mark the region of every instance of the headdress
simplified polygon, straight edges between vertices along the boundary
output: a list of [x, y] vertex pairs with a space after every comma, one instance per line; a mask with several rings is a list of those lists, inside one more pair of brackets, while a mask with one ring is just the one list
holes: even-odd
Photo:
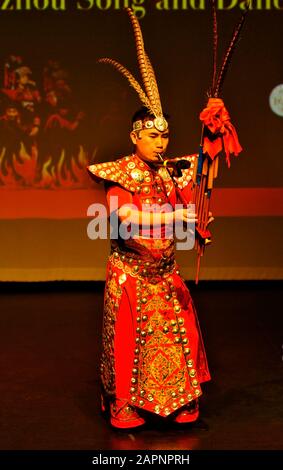
[[139, 22], [133, 12], [130, 8], [125, 8], [128, 14], [133, 28], [137, 55], [138, 63], [143, 82], [144, 90], [128, 69], [115, 60], [108, 58], [102, 58], [98, 60], [101, 63], [106, 63], [111, 65], [119, 71], [123, 76], [127, 78], [130, 84], [138, 94], [141, 101], [148, 110], [150, 114], [154, 116], [154, 120], [147, 119], [146, 121], [138, 120], [133, 123], [133, 130], [138, 131], [144, 129], [149, 129], [154, 127], [161, 132], [165, 131], [168, 127], [168, 123], [163, 115], [162, 107], [155, 74], [149, 58], [145, 50], [142, 33]]

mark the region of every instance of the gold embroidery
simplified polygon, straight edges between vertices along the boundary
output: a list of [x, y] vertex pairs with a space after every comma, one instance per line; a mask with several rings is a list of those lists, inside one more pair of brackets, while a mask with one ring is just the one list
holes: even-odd
[[166, 310], [167, 307], [168, 309], [168, 303], [161, 298], [162, 297], [155, 296], [148, 302], [143, 311], [147, 312], [148, 311], [154, 310], [156, 309], [157, 311]]
[[184, 347], [182, 343], [183, 337], [179, 325], [179, 319], [184, 325], [184, 320], [174, 309], [179, 303], [176, 298], [169, 295], [173, 281], [173, 277], [167, 277], [165, 280], [154, 285], [150, 282], [138, 284], [138, 301], [137, 308], [138, 326], [137, 330], [139, 347], [135, 356], [133, 377], [135, 381], [135, 398], [138, 407], [141, 396], [144, 403], [143, 408], [161, 415], [166, 416], [185, 404], [194, 396], [198, 396], [201, 392], [198, 388], [195, 371], [190, 375], [188, 365], [190, 351], [185, 353]]
[[107, 394], [115, 394], [115, 371], [114, 348], [115, 324], [116, 316], [122, 294], [122, 290], [116, 281], [115, 272], [108, 279], [105, 290], [103, 323], [102, 340], [101, 372], [101, 378], [104, 389]]

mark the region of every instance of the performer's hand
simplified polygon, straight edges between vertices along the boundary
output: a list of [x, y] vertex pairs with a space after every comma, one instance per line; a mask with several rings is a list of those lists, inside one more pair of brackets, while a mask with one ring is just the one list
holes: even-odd
[[195, 223], [198, 223], [197, 214], [193, 212], [186, 208], [182, 208], [180, 209], [175, 210], [174, 214], [174, 218], [175, 222]]
[[205, 228], [207, 228], [209, 224], [215, 220], [213, 216], [212, 217], [212, 213], [210, 210], [208, 215], [209, 217], [207, 222]]

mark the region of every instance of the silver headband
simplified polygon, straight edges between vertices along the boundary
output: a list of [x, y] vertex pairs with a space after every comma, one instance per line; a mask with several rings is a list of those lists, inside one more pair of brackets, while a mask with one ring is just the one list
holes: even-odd
[[145, 129], [151, 129], [155, 127], [159, 132], [163, 132], [167, 130], [168, 128], [168, 123], [164, 117], [158, 117], [152, 120], [144, 120], [146, 121], [141, 120], [135, 121], [133, 124], [133, 130], [135, 131], [139, 131]]

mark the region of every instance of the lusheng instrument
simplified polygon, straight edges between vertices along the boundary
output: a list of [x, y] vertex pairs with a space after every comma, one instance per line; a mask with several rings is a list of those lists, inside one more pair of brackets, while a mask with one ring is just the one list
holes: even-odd
[[211, 197], [214, 181], [218, 174], [218, 170], [220, 154], [224, 151], [228, 167], [230, 167], [230, 154], [238, 155], [242, 149], [235, 129], [230, 120], [230, 116], [223, 102], [219, 97], [228, 68], [231, 61], [231, 58], [239, 39], [240, 33], [243, 27], [249, 7], [249, 0], [246, 3], [246, 7], [234, 31], [218, 73], [217, 72], [218, 30], [215, 0], [211, 0], [213, 15], [213, 69], [212, 84], [207, 94], [209, 99], [207, 105], [200, 114], [200, 119], [202, 122], [202, 129], [200, 142], [197, 173], [193, 201], [196, 206], [196, 212], [198, 216], [198, 221], [196, 229], [197, 236], [195, 246], [197, 254], [196, 285], [199, 279], [200, 262], [205, 250], [205, 246], [211, 243], [211, 234], [207, 227], [210, 216], [210, 207]]

